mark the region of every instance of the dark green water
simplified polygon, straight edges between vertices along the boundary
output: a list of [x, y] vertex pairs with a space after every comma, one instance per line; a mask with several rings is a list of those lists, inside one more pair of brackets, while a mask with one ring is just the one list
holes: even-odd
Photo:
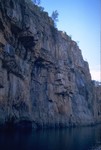
[[87, 127], [68, 129], [52, 130], [48, 130], [30, 131], [18, 131], [0, 132], [0, 150], [91, 150], [100, 146], [101, 144], [101, 126], [97, 126], [95, 127]]

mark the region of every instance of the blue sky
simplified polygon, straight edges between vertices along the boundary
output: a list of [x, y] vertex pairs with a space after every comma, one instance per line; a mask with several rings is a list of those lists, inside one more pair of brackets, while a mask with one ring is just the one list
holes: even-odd
[[101, 7], [100, 0], [41, 0], [41, 6], [45, 8], [45, 11], [47, 11], [51, 17], [52, 12], [56, 9], [59, 13], [59, 22], [57, 22], [57, 27], [59, 30], [66, 31], [67, 34], [72, 36], [72, 39], [76, 41], [79, 41], [78, 44], [82, 52], [84, 60], [87, 60], [89, 64], [91, 75], [92, 73], [92, 79], [96, 80], [100, 80], [100, 33], [101, 11]]

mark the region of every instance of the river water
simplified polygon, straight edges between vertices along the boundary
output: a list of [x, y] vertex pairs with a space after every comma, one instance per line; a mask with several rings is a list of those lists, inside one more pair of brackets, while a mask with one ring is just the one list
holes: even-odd
[[101, 150], [100, 145], [101, 147], [101, 125], [94, 127], [84, 127], [68, 129], [47, 130], [29, 131], [9, 131], [3, 132], [5, 131], [0, 131], [0, 150]]

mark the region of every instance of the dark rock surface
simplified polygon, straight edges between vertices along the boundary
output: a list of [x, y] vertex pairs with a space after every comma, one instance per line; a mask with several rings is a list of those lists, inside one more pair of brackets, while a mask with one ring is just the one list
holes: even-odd
[[14, 124], [18, 124], [22, 122], [26, 124], [30, 124], [31, 122], [33, 128], [42, 127], [46, 128], [49, 127], [63, 127], [83, 125], [88, 125], [97, 123], [101, 123], [101, 86], [96, 87], [94, 83], [92, 82], [88, 64], [86, 61], [84, 61], [80, 50], [76, 42], [71, 40], [71, 38], [65, 33], [54, 28], [54, 24], [53, 22], [46, 12], [42, 12], [38, 7], [29, 3], [28, 5], [27, 0], [0, 0], [0, 125], [8, 123]]

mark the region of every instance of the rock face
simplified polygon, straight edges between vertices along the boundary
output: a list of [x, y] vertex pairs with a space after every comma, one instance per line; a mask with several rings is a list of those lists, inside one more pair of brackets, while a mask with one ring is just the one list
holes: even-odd
[[89, 71], [88, 63], [84, 61], [80, 50], [76, 42], [71, 40], [71, 38], [65, 33], [54, 28], [53, 22], [46, 12], [42, 12], [37, 6], [30, 4], [32, 3], [27, 4], [27, 0], [0, 0], [0, 124], [15, 123], [13, 124], [25, 123], [30, 123], [34, 128], [41, 127], [66, 127], [76, 125], [86, 125], [99, 122], [101, 121], [101, 115], [98, 109], [99, 103], [101, 100], [101, 87], [97, 87], [100, 89], [98, 93], [98, 91], [92, 81]]

